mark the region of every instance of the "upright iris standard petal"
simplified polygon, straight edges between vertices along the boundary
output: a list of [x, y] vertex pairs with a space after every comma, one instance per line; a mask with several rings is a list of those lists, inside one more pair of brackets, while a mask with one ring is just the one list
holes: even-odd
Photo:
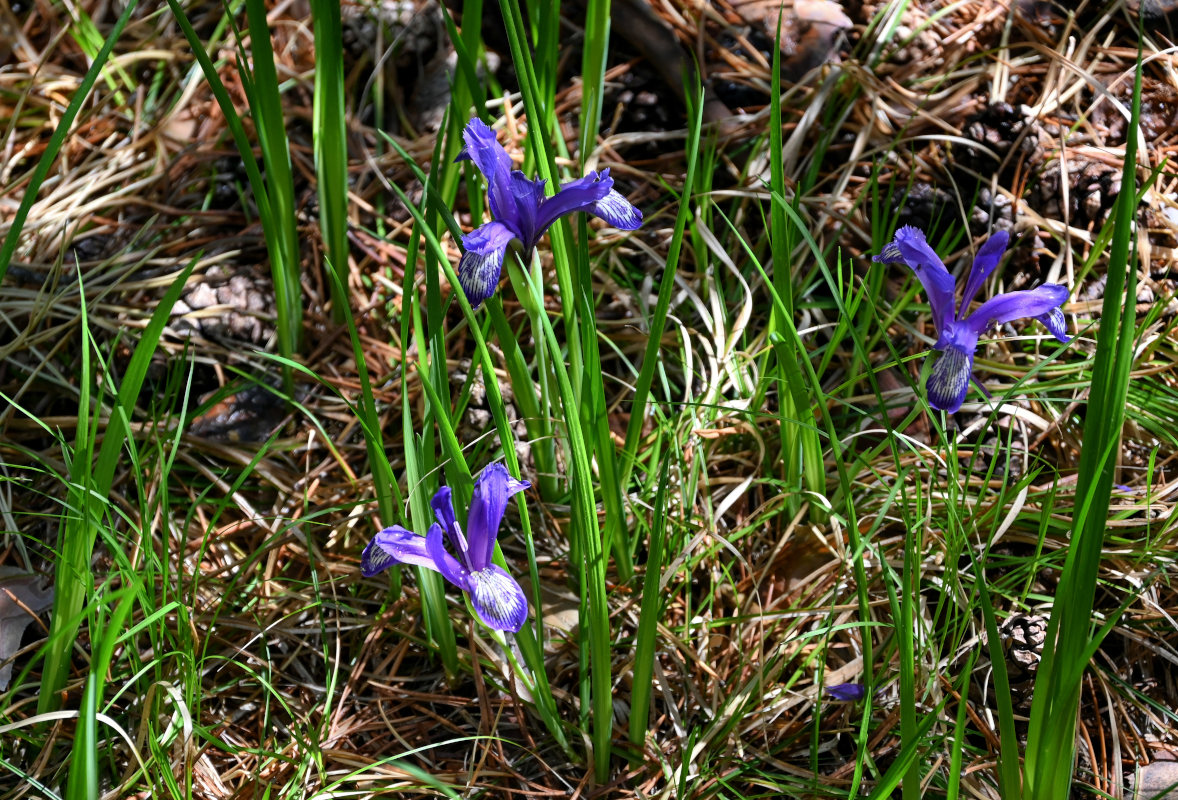
[[492, 564], [482, 570], [471, 572], [468, 579], [471, 602], [476, 612], [486, 625], [493, 629], [516, 633], [522, 628], [527, 616], [527, 600], [518, 582], [497, 565]]
[[476, 480], [467, 521], [467, 530], [470, 541], [470, 565], [472, 570], [481, 570], [490, 564], [499, 527], [509, 498], [508, 487], [509, 474], [503, 464], [495, 463], [486, 467]]
[[958, 318], [965, 314], [975, 297], [987, 278], [996, 268], [1000, 262], [1009, 242], [1009, 235], [1005, 230], [1000, 230], [987, 239], [979, 250], [971, 268], [962, 297]]
[[499, 144], [495, 132], [478, 118], [473, 118], [467, 125], [463, 133], [464, 147], [455, 161], [469, 160], [473, 161], [488, 183], [489, 203], [493, 217], [501, 221], [510, 221], [515, 219], [516, 208], [510, 189], [510, 176], [513, 164], [505, 149]]
[[[496, 630], [518, 632], [527, 619], [527, 601], [521, 587], [506, 571], [491, 562], [499, 526], [509, 497], [530, 487], [530, 483], [512, 478], [502, 464], [490, 464], [477, 478], [468, 515], [468, 536], [464, 534], [455, 517], [450, 488], [441, 487], [430, 502], [438, 522], [431, 525], [426, 537], [420, 537], [397, 525], [379, 532], [366, 547], [361, 558], [362, 573], [366, 576], [372, 576], [398, 562], [421, 566], [437, 571], [448, 581], [469, 594], [474, 611], [488, 627]], [[447, 538], [457, 553], [457, 558], [445, 549]]]
[[447, 486], [441, 486], [430, 501], [431, 507], [440, 526], [455, 549], [464, 556], [468, 553], [469, 547], [461, 528], [457, 521], [453, 507], [451, 489]]
[[500, 222], [490, 222], [476, 229], [463, 237], [464, 253], [459, 264], [458, 279], [473, 309], [477, 309], [495, 291], [501, 277], [503, 264], [508, 246], [518, 233]]
[[939, 334], [954, 315], [954, 281], [941, 260], [927, 243], [923, 232], [912, 226], [904, 226], [897, 231], [892, 242], [885, 246], [882, 252], [872, 260], [883, 263], [903, 263], [913, 270], [925, 291], [933, 314], [933, 320]]
[[1045, 284], [1030, 290], [1022, 290], [1001, 294], [992, 298], [984, 303], [965, 319], [965, 323], [979, 334], [994, 326], [1003, 324], [1027, 317], [1036, 317], [1056, 309], [1066, 301], [1068, 294], [1067, 288], [1058, 284]]

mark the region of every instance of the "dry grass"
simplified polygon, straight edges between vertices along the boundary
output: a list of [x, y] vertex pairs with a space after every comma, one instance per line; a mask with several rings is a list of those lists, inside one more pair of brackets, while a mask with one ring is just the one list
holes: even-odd
[[[1013, 223], [1021, 238], [1003, 284], [1057, 280], [1074, 288], [1068, 316], [1078, 341], [989, 422], [979, 403], [959, 416], [954, 464], [925, 416], [911, 413], [921, 360], [895, 363], [932, 343], [928, 316], [905, 312], [904, 275], [889, 272], [871, 301], [887, 328], [866, 332], [887, 408], [881, 409], [849, 342], [830, 339], [838, 318], [824, 285], [811, 280], [798, 328], [829, 366], [824, 375], [849, 453], [873, 619], [860, 620], [845, 527], [804, 507], [791, 518], [780, 490], [780, 423], [759, 385], [769, 306], [761, 279], [745, 267], [728, 225], [714, 212], [699, 216], [665, 339], [669, 401], [651, 423], [681, 448], [655, 675], [654, 715], [645, 755], [602, 787], [560, 751], [500, 674], [503, 655], [455, 606], [468, 672], [448, 678], [424, 642], [416, 587], [390, 598], [385, 579], [362, 580], [356, 558], [373, 528], [372, 474], [354, 414], [360, 384], [347, 336], [326, 315], [309, 139], [311, 31], [298, 10], [287, 3], [272, 18], [286, 95], [306, 263], [307, 363], [290, 409], [264, 389], [220, 393], [208, 409], [198, 399], [241, 382], [277, 386], [262, 232], [237, 192], [244, 181], [218, 111], [167, 14], [140, 13], [116, 48], [119, 69], [99, 84], [44, 187], [0, 296], [0, 440], [2, 565], [51, 571], [65, 473], [61, 445], [76, 424], [82, 294], [97, 342], [113, 359], [101, 381], [115, 385], [127, 344], [182, 266], [199, 258], [182, 310], [171, 321], [133, 427], [144, 458], [121, 473], [113, 498], [143, 539], [121, 545], [137, 559], [150, 552], [169, 566], [156, 590], [190, 609], [186, 630], [170, 616], [159, 639], [134, 644], [157, 673], [155, 698], [123, 694], [110, 707], [141, 756], [203, 798], [434, 794], [423, 773], [467, 796], [676, 796], [681, 780], [695, 796], [845, 796], [851, 784], [860, 706], [822, 703], [818, 686], [860, 679], [864, 625], [873, 623], [878, 696], [867, 752], [882, 772], [897, 755], [898, 688], [887, 590], [914, 530], [921, 548], [917, 632], [923, 711], [948, 700], [927, 738], [928, 793], [942, 793], [958, 703], [968, 700], [963, 788], [989, 798], [998, 737], [985, 653], [962, 699], [960, 674], [985, 632], [964, 590], [976, 576], [971, 554], [988, 540], [995, 554], [987, 573], [1004, 618], [1045, 613], [1067, 543], [1091, 338], [1103, 270], [1099, 235], [1117, 188], [1135, 49], [1131, 15], [1090, 4], [1076, 21], [1022, 14], [991, 0], [941, 7], [846, 3], [855, 54], [802, 76], [787, 92], [786, 170], [818, 249], [843, 254], [843, 281], [859, 290], [885, 215], [939, 233]], [[1177, 177], [1166, 165], [1141, 204], [1138, 356], [1120, 465], [1125, 490], [1113, 505], [1097, 604], [1102, 613], [1129, 606], [1089, 672], [1082, 703], [1080, 777], [1086, 787], [1119, 796], [1135, 766], [1178, 755], [1173, 528], [1176, 391], [1172, 260], [1178, 247]], [[348, 286], [397, 472], [401, 402], [425, 404], [417, 374], [400, 375], [399, 294], [411, 221], [386, 192], [386, 181], [421, 191], [363, 116], [350, 121], [352, 252]], [[682, 113], [666, 98], [668, 129], [609, 130], [597, 155], [648, 217], [642, 232], [610, 249], [595, 277], [602, 333], [617, 353], [605, 365], [616, 431], [623, 431], [652, 288], [641, 281], [664, 259], [675, 213], [660, 185], [683, 183]], [[65, 8], [38, 1], [33, 12], [0, 12], [0, 29], [16, 32], [7, 66], [0, 68], [0, 230], [5, 230], [43, 145], [87, 65]], [[719, 125], [711, 201], [758, 253], [764, 249], [767, 112], [750, 104]], [[567, 584], [567, 506], [534, 506], [533, 525], [550, 629], [548, 676], [566, 719], [579, 715], [575, 593]], [[766, 90], [770, 72], [737, 8], [665, 1], [650, 4], [687, 50], [704, 53], [707, 75]], [[1160, 29], [1147, 34], [1143, 175], [1171, 155], [1178, 105], [1174, 58]], [[0, 757], [46, 786], [60, 786], [73, 720], [0, 746]], [[979, 366], [997, 396], [1051, 351], [1009, 335], [979, 352]], [[633, 585], [611, 593], [618, 724], [628, 717], [628, 666], [639, 613]], [[136, 758], [115, 738], [108, 797], [163, 791], [130, 775]], [[447, 364], [457, 397], [465, 391], [471, 345], [457, 328]], [[1, 724], [30, 718], [36, 680], [2, 697]], [[610, 80], [657, 87], [659, 79], [640, 59], [617, 59]], [[580, 90], [566, 75], [558, 97], [572, 148]], [[361, 42], [352, 56], [356, 97], [370, 74], [377, 42]], [[486, 423], [473, 392], [463, 437], [475, 448]], [[6, 771], [3, 798], [49, 796]], [[421, 164], [430, 158], [432, 133], [399, 139]], [[75, 708], [88, 649], [80, 641], [67, 708]], [[129, 496], [138, 484], [161, 501], [149, 519]], [[634, 515], [648, 517], [651, 487], [631, 486]], [[180, 732], [154, 754], [145, 743], [171, 724]], [[902, 423], [903, 449], [890, 451], [884, 423]], [[862, 38], [874, 18], [874, 32], [898, 26], [887, 44]], [[616, 94], [603, 119], [628, 124]], [[795, 269], [806, 274], [814, 260], [799, 246]], [[522, 563], [522, 542], [506, 541], [507, 556]], [[997, 501], [1021, 474], [1035, 477]]]

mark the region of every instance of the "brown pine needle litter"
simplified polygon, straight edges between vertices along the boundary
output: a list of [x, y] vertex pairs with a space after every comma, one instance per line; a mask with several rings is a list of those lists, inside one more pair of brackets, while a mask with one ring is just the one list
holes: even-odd
[[[620, 452], [682, 190], [693, 202], [634, 473], [622, 492], [639, 575], [628, 583], [608, 565], [615, 749], [608, 782], [556, 745], [498, 643], [468, 615], [460, 592], [446, 594], [462, 669], [448, 675], [428, 635], [414, 573], [362, 579], [359, 553], [380, 527], [372, 465], [357, 412], [363, 386], [348, 330], [332, 322], [312, 139], [314, 38], [305, 2], [272, 3], [269, 18], [291, 151], [300, 246], [305, 349], [288, 396], [276, 352], [275, 302], [260, 214], [223, 115], [166, 5], [137, 8], [39, 192], [0, 292], [0, 571], [51, 578], [58, 563], [88, 347], [94, 368], [88, 414], [102, 436], [137, 340], [170, 284], [196, 261], [147, 370], [90, 568], [99, 587], [125, 567], [144, 576], [97, 705], [100, 797], [843, 797], [871, 790], [901, 754], [898, 636], [912, 637], [919, 713], [935, 715], [917, 755], [923, 794], [997, 798], [998, 720], [991, 652], [1003, 652], [1021, 736], [1077, 503], [1074, 484], [1107, 265], [1105, 227], [1120, 187], [1126, 136], [1138, 136], [1136, 339], [1127, 413], [1097, 592], [1095, 626], [1125, 608], [1091, 661], [1080, 699], [1075, 796], [1132, 797], [1178, 757], [1178, 634], [1172, 511], [1178, 499], [1178, 387], [1173, 264], [1178, 253], [1178, 82], [1172, 4], [966, 0], [955, 4], [798, 0], [784, 5], [780, 48], [786, 198], [806, 229], [790, 243], [797, 331], [820, 375], [851, 483], [843, 488], [823, 430], [825, 493], [787, 493], [779, 372], [766, 373], [772, 303], [768, 281], [770, 196], [769, 110], [777, 2], [615, 0], [600, 133], [595, 151], [578, 161], [584, 4], [564, 3], [554, 104], [570, 175], [604, 167], [645, 220], [634, 234], [598, 229], [589, 248], [610, 433]], [[420, 204], [426, 189], [381, 130], [424, 169], [433, 157], [456, 61], [436, 2], [365, 2], [343, 5], [350, 260], [343, 275], [393, 475], [406, 475], [403, 409], [420, 419], [432, 402], [413, 368], [425, 331], [402, 340], [406, 269], [425, 315], [425, 279], [412, 216], [388, 187]], [[979, 347], [973, 369], [994, 400], [973, 388], [947, 428], [924, 405], [923, 355], [936, 341], [927, 298], [905, 269], [870, 264], [900, 225], [922, 228], [951, 272], [961, 274], [990, 230], [1010, 230], [1011, 252], [985, 296], [1051, 282], [1067, 285], [1070, 347], [1061, 352], [1034, 322], [1004, 327]], [[41, 154], [122, 4], [0, 0], [0, 235], [6, 235]], [[37, 714], [45, 615], [0, 655], [15, 668], [0, 698], [0, 798], [64, 797], [81, 700], [102, 621], [91, 609], [74, 648], [60, 715]], [[529, 597], [542, 597], [547, 679], [575, 755], [588, 745], [569, 497], [528, 496], [539, 588], [530, 584], [524, 538], [511, 510], [499, 541]], [[472, 471], [497, 452], [485, 381], [498, 381], [513, 420], [520, 416], [503, 350], [490, 338], [497, 374], [485, 375], [456, 303], [445, 318], [445, 373]], [[627, 742], [643, 573], [659, 458], [673, 457], [648, 727], [641, 751]], [[479, 65], [501, 141], [518, 160], [528, 125], [497, 6], [489, 2], [481, 24], [486, 53]], [[256, 142], [232, 33], [219, 6], [192, 4], [189, 18]], [[685, 188], [688, 81], [704, 79], [703, 180]], [[1140, 6], [1146, 6], [1141, 127], [1128, 130]], [[515, 290], [499, 293], [528, 365], [538, 352]], [[975, 592], [979, 577], [988, 583], [1004, 641], [990, 649]], [[861, 683], [871, 673], [872, 702], [836, 700], [824, 687]], [[914, 593], [912, 631], [898, 631], [890, 593]], [[856, 318], [843, 319], [814, 253], [822, 253]], [[545, 313], [565, 336], [547, 248]], [[534, 447], [519, 422], [517, 454], [536, 486]], [[452, 209], [464, 232], [478, 226], [466, 199]], [[868, 547], [855, 554], [845, 509]], [[447, 234], [441, 244], [455, 268], [461, 251]], [[903, 584], [906, 556], [918, 573]]]

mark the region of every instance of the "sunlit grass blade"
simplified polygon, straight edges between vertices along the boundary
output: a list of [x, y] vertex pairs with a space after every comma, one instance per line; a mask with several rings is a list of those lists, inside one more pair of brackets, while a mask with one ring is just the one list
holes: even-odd
[[579, 555], [580, 562], [576, 567], [580, 574], [583, 593], [581, 624], [587, 631], [589, 655], [589, 681], [591, 686], [593, 763], [596, 778], [600, 783], [608, 780], [613, 726], [610, 622], [605, 579], [605, 556], [594, 495], [588, 431], [584, 430], [576, 410], [578, 404], [556, 335], [548, 318], [544, 316], [542, 320], [546, 340], [555, 368], [572, 458], [570, 467], [573, 496], [572, 517], [573, 552]]
[[[798, 359], [802, 354], [793, 351], [784, 333], [781, 315], [787, 314], [794, 319], [795, 310], [793, 281], [795, 277], [790, 253], [796, 238], [784, 208], [786, 197], [781, 99], [781, 17], [779, 13], [771, 74], [769, 141], [770, 163], [770, 189], [781, 201], [770, 205], [770, 244], [772, 256], [772, 275], [774, 288], [781, 301], [782, 311], [774, 305], [770, 317], [770, 330], [780, 337], [775, 348], [778, 377], [782, 389], [779, 396], [779, 414], [781, 418], [781, 448], [788, 491], [786, 501], [792, 515], [800, 509], [803, 489], [822, 495], [825, 489], [825, 473], [817, 431], [812, 424], [812, 415], [807, 414], [808, 419], [799, 419], [799, 413], [809, 409], [809, 403], [798, 406], [795, 396], [802, 387], [789, 387], [791, 369], [782, 362]], [[816, 520], [821, 521], [823, 516], [821, 508], [814, 504]]]
[[1018, 743], [1005, 656], [1001, 646], [1001, 640], [989, 590], [985, 583], [984, 564], [978, 578], [978, 590], [987, 637], [987, 648], [993, 673], [999, 725], [1000, 747], [998, 770], [999, 787], [1004, 797], [1018, 797], [1021, 793]]
[[[244, 53], [238, 57], [242, 80], [250, 101], [266, 171], [266, 179], [262, 177], [240, 117], [217, 71], [177, 0], [168, 0], [169, 6], [196, 59], [221, 110], [242, 160], [261, 219], [274, 285], [279, 353], [286, 359], [292, 359], [299, 350], [302, 328], [301, 287], [299, 273], [297, 224], [294, 215], [293, 183], [278, 81], [263, 4], [255, 0], [247, 0], [247, 12], [252, 25], [253, 75], [246, 71]], [[289, 395], [291, 389], [289, 368], [283, 367]]]
[[29, 213], [45, 180], [67, 137], [80, 110], [87, 100], [98, 77], [104, 69], [114, 46], [137, 6], [137, 0], [131, 0], [116, 21], [104, 43], [97, 53], [65, 110], [61, 115], [29, 180], [0, 250], [0, 283], [3, 281], [17, 247]]
[[1050, 615], [1044, 654], [1034, 691], [1026, 753], [1024, 793], [1033, 800], [1062, 800], [1070, 795], [1076, 757], [1076, 719], [1083, 674], [1091, 654], [1093, 608], [1117, 460], [1117, 449], [1124, 424], [1136, 320], [1133, 311], [1137, 276], [1135, 242], [1137, 179], [1136, 161], [1141, 105], [1142, 67], [1139, 52], [1132, 98], [1131, 116], [1127, 130], [1121, 188], [1116, 200], [1104, 298], [1080, 456], [1071, 541]]
[[602, 111], [605, 68], [609, 49], [611, 0], [589, 0], [585, 5], [585, 17], [581, 80], [582, 102], [580, 125], [580, 158], [583, 163], [594, 149]]
[[[239, 62], [239, 70], [248, 95], [266, 170], [266, 189], [269, 195], [271, 216], [262, 218], [264, 228], [273, 229], [279, 258], [276, 263], [272, 252], [271, 272], [274, 286], [280, 354], [290, 357], [299, 352], [302, 338], [302, 312], [298, 232], [295, 211], [293, 180], [285, 118], [264, 0], [245, 0], [249, 32], [252, 73], [246, 70], [244, 57]], [[252, 151], [241, 152], [243, 159], [252, 159]]]
[[[327, 257], [342, 275], [348, 275], [348, 188], [345, 89], [340, 4], [331, 0], [311, 0], [315, 46], [315, 71], [313, 129], [320, 221]], [[344, 307], [349, 303], [346, 278], [343, 282], [331, 281], [333, 319], [338, 323], [344, 322]]]

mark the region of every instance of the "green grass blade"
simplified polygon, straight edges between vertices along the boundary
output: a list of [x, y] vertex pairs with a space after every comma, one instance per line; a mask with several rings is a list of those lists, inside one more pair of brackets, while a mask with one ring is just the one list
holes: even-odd
[[118, 600], [118, 605], [104, 626], [101, 613], [97, 615], [96, 625], [92, 626], [92, 658], [79, 713], [78, 726], [73, 745], [65, 800], [92, 800], [100, 796], [98, 761], [98, 707], [115, 647], [133, 605], [134, 593], [129, 587], [114, 593], [101, 602], [108, 603]]
[[[288, 151], [285, 147], [285, 128], [282, 116], [276, 73], [263, 8], [261, 27], [255, 29], [259, 35], [253, 38], [253, 45], [269, 54], [267, 71], [264, 65], [260, 92], [253, 88], [255, 82], [246, 72], [242, 73], [243, 84], [255, 107], [255, 119], [268, 178], [263, 180], [240, 117], [217, 71], [177, 0], [167, 0], [177, 23], [188, 42], [224, 117], [242, 160], [262, 222], [263, 232], [271, 264], [271, 276], [274, 284], [279, 352], [285, 359], [292, 359], [297, 352], [302, 330], [301, 286], [299, 280], [298, 243]], [[290, 369], [284, 366], [284, 377], [290, 395]], [[255, 70], [260, 65], [255, 56]]]
[[[290, 357], [299, 352], [302, 338], [302, 313], [298, 233], [296, 217], [291, 162], [280, 88], [266, 15], [267, 11], [264, 0], [245, 0], [253, 68], [252, 76], [242, 70], [243, 81], [249, 92], [252, 112], [266, 169], [266, 182], [272, 215], [262, 220], [264, 226], [275, 230], [279, 260], [271, 264], [275, 295], [279, 349], [282, 355]], [[252, 158], [248, 152], [243, 152], [243, 158]]]
[[695, 184], [699, 154], [704, 102], [703, 88], [698, 86], [689, 94], [689, 124], [686, 145], [686, 170], [683, 193], [679, 199], [676, 219], [660, 284], [656, 306], [650, 317], [648, 338], [631, 405], [631, 412], [621, 457], [619, 484], [628, 486], [647, 414], [646, 405], [660, 360], [659, 354], [682, 249], [686, 226], [692, 212], [691, 193]]
[[1075, 726], [1083, 672], [1091, 640], [1092, 614], [1116, 464], [1115, 455], [1125, 417], [1135, 324], [1132, 299], [1136, 290], [1136, 257], [1130, 258], [1136, 212], [1136, 156], [1140, 117], [1142, 72], [1139, 52], [1132, 99], [1131, 117], [1127, 132], [1121, 191], [1114, 207], [1114, 229], [1109, 255], [1109, 265], [1077, 479], [1077, 504], [1071, 541], [1049, 622], [1045, 654], [1035, 688], [1027, 744], [1024, 785], [1031, 800], [1062, 800], [1069, 796], [1075, 764]]
[[81, 108], [88, 98], [96, 80], [105, 67], [114, 45], [137, 7], [137, 0], [130, 0], [117, 20], [105, 42], [98, 52], [57, 124], [28, 183], [0, 250], [0, 283], [2, 283], [14, 254], [29, 213], [37, 198], [38, 193], [66, 139]]
[[81, 308], [84, 335], [77, 438], [71, 468], [71, 507], [66, 514], [62, 545], [62, 558], [55, 575], [54, 611], [50, 623], [51, 646], [47, 650], [38, 705], [39, 714], [59, 708], [60, 692], [67, 679], [73, 642], [90, 584], [90, 563], [97, 534], [97, 504], [108, 497], [128, 433], [127, 421], [131, 419], [151, 361], [171, 312], [198, 260], [194, 258], [173, 282], [155, 309], [133, 353], [119, 388], [114, 412], [110, 416], [96, 463], [92, 468], [94, 434], [90, 429], [90, 388], [92, 381], [86, 307], [83, 301]]
[[[348, 187], [345, 90], [340, 4], [332, 0], [311, 0], [315, 46], [315, 71], [313, 129], [320, 221], [327, 257], [336, 268], [346, 275], [348, 271]], [[345, 321], [345, 307], [349, 303], [346, 283], [332, 280], [331, 284], [333, 311], [333, 318], [337, 324]]]
[[541, 316], [545, 337], [556, 371], [561, 402], [566, 412], [565, 417], [572, 460], [570, 467], [573, 493], [572, 528], [576, 540], [573, 552], [579, 554], [581, 562], [579, 567], [585, 589], [581, 624], [588, 629], [589, 659], [592, 711], [592, 734], [594, 772], [599, 783], [608, 780], [612, 735], [612, 667], [609, 626], [609, 611], [606, 594], [605, 575], [605, 557], [594, 494], [587, 433], [574, 410], [579, 406], [555, 333], [547, 316]]
[[609, 47], [611, 1], [607, 0], [587, 0], [585, 11], [585, 17], [581, 81], [582, 101], [579, 157], [583, 164], [595, 147], [597, 132], [599, 128], [604, 94], [604, 76]]
[[635, 749], [633, 761], [641, 761], [649, 719], [655, 644], [663, 597], [661, 583], [667, 516], [666, 512], [667, 490], [671, 458], [662, 458], [660, 465], [659, 483], [655, 497], [654, 514], [651, 525], [648, 552], [641, 592], [641, 601], [634, 653], [633, 687], [630, 701], [629, 738]]

